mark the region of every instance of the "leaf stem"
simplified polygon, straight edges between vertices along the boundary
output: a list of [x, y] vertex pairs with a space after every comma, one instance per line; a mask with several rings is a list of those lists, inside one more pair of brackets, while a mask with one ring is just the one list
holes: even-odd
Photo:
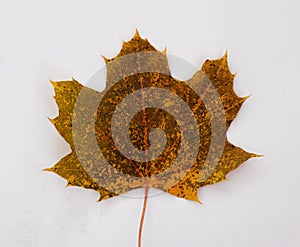
[[146, 185], [145, 188], [144, 200], [143, 205], [142, 213], [140, 221], [138, 237], [138, 247], [141, 247], [142, 234], [143, 226], [146, 210], [148, 197], [149, 187], [150, 186]]

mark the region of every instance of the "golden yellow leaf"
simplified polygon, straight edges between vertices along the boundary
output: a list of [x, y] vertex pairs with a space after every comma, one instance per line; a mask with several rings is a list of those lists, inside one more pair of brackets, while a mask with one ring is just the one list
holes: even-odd
[[237, 97], [233, 89], [234, 76], [229, 69], [226, 54], [218, 60], [206, 60], [202, 67], [190, 80], [182, 81], [173, 78], [169, 69], [166, 53], [157, 50], [137, 33], [130, 41], [124, 42], [121, 51], [115, 58], [109, 59], [104, 57], [107, 69], [106, 89], [101, 93], [82, 85], [74, 79], [68, 81], [52, 82], [55, 92], [55, 99], [59, 109], [59, 115], [51, 121], [61, 135], [71, 147], [71, 153], [64, 157], [53, 167], [45, 170], [54, 172], [67, 180], [68, 184], [98, 191], [101, 195], [100, 200], [106, 199], [145, 186], [159, 189], [181, 198], [198, 201], [197, 191], [200, 187], [225, 180], [227, 174], [238, 167], [249, 158], [257, 156], [229, 143], [226, 136], [226, 132], [246, 98]]

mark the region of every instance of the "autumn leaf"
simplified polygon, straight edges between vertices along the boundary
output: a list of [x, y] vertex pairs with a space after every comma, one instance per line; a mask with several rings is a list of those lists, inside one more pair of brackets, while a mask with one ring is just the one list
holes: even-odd
[[206, 60], [201, 69], [189, 80], [181, 81], [172, 77], [165, 51], [158, 51], [137, 33], [130, 41], [124, 42], [121, 50], [117, 56], [111, 59], [105, 58], [107, 73], [106, 87], [102, 93], [82, 85], [74, 79], [67, 81], [52, 82], [55, 92], [55, 99], [59, 109], [59, 115], [51, 121], [59, 133], [70, 146], [72, 151], [51, 168], [45, 169], [55, 173], [67, 180], [68, 186], [78, 186], [99, 191], [101, 200], [107, 199], [140, 187], [156, 188], [178, 197], [199, 202], [197, 191], [203, 186], [217, 183], [226, 179], [226, 175], [250, 158], [258, 156], [233, 145], [227, 140], [226, 133], [228, 128], [237, 115], [240, 108], [247, 97], [238, 97], [233, 90], [234, 75], [229, 70], [226, 53], [222, 58], [215, 60]]

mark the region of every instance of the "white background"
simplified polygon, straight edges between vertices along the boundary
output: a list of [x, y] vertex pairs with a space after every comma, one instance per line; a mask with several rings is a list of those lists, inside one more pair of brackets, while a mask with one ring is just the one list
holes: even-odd
[[168, 52], [183, 58], [200, 67], [205, 59], [219, 59], [228, 48], [230, 69], [236, 73], [235, 90], [241, 96], [251, 94], [230, 129], [228, 135], [230, 141], [248, 151], [265, 154], [262, 158], [252, 159], [230, 174], [228, 181], [200, 189], [199, 195], [202, 205], [176, 198], [166, 193], [150, 198], [144, 226], [143, 247], [189, 246], [214, 247], [224, 246], [237, 247], [295, 247], [300, 246], [300, 174], [299, 153], [300, 125], [299, 94], [300, 90], [299, 71], [300, 64], [299, 1], [258, 0], [244, 1], [237, 0], [177, 1], [113, 1], [109, 0], [77, 1], [46, 0], [0, 1], [0, 75], [1, 91], [0, 104], [1, 162], [0, 185], [0, 246], [17, 247], [29, 247], [136, 246], [138, 226], [141, 211], [142, 199], [119, 197], [96, 204], [98, 193], [78, 188], [65, 188], [65, 181], [54, 174], [40, 171], [46, 167], [50, 167], [68, 152], [69, 148], [46, 118], [56, 116], [58, 111], [52, 97], [54, 93], [48, 79], [62, 80], [74, 77], [82, 83], [86, 82], [95, 71], [105, 65], [100, 56], [114, 57], [118, 52], [123, 40], [130, 40], [138, 26], [142, 36], [147, 38], [160, 50], [167, 46]]

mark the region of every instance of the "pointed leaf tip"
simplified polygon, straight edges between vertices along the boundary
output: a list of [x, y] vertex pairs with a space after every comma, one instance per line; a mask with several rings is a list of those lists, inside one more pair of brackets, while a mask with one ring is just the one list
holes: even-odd
[[109, 59], [103, 55], [101, 55], [101, 56], [105, 62], [106, 63], [110, 62], [109, 61]]
[[55, 86], [57, 83], [57, 82], [50, 79], [49, 80], [49, 81], [54, 88]]
[[243, 98], [243, 102], [244, 102], [253, 95], [251, 94], [248, 95], [241, 98]]
[[200, 204], [201, 204], [203, 203], [199, 200], [197, 191], [196, 189], [195, 193], [191, 194], [185, 194], [185, 197], [183, 197], [184, 199], [189, 200], [196, 202]]
[[222, 63], [224, 63], [228, 68], [229, 70], [228, 63], [228, 54], [227, 49], [224, 54], [221, 58]]
[[42, 171], [51, 172], [55, 171], [54, 170], [52, 166], [51, 168], [46, 168], [42, 169]]
[[138, 28], [136, 28], [135, 33], [133, 38], [140, 39], [141, 38], [140, 34], [138, 30]]
[[256, 158], [263, 157], [266, 155], [262, 154], [257, 154], [251, 153], [251, 158]]
[[195, 196], [197, 197], [192, 198], [193, 201], [199, 204], [203, 204], [199, 199], [197, 195]]
[[228, 53], [228, 49], [226, 49], [225, 54], [224, 52], [223, 58], [226, 58], [227, 61]]
[[100, 196], [98, 200], [96, 201], [99, 202], [109, 199], [110, 198], [112, 198], [110, 196], [106, 194], [101, 194], [100, 192]]

